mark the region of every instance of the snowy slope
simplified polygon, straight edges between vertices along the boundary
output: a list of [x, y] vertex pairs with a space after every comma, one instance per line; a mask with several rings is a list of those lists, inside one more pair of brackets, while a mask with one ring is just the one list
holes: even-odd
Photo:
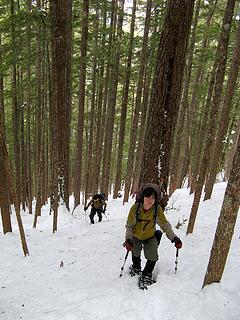
[[[159, 248], [160, 259], [156, 267], [158, 274], [157, 282], [146, 291], [139, 290], [137, 286], [137, 278], [130, 278], [127, 272], [132, 260], [129, 256], [121, 279], [119, 276], [126, 252], [122, 245], [124, 239], [125, 223], [129, 209], [133, 201], [122, 206], [122, 199], [109, 200], [107, 211], [108, 220], [103, 215], [103, 221], [90, 226], [88, 217], [84, 213], [82, 206], [78, 206], [73, 215], [60, 211], [59, 218], [58, 232], [52, 234], [52, 217], [48, 215], [50, 207], [44, 206], [36, 230], [32, 229], [33, 217], [26, 213], [22, 215], [30, 256], [24, 257], [22, 251], [15, 217], [13, 216], [14, 233], [3, 236], [0, 225], [0, 248], [1, 252], [0, 267], [1, 276], [0, 297], [0, 320], [32, 319], [37, 320], [92, 320], [100, 319], [109, 320], [113, 319], [124, 320], [139, 319], [150, 320], [240, 320], [240, 290], [239, 263], [240, 259], [239, 218], [237, 222], [230, 252], [222, 282], [201, 289], [206, 270], [226, 183], [217, 183], [214, 190], [213, 199], [201, 203], [193, 235], [186, 236], [187, 220], [179, 229], [175, 229], [176, 224], [189, 217], [193, 196], [189, 196], [187, 189], [176, 190], [170, 201], [171, 210], [166, 211], [167, 217], [184, 244], [179, 254], [177, 274], [174, 273], [175, 263], [175, 247], [164, 235]], [[59, 267], [62, 261], [64, 267]]]

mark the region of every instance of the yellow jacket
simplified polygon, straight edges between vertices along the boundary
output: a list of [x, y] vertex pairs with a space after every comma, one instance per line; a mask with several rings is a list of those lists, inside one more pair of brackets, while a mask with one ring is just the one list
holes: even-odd
[[136, 213], [137, 209], [140, 204], [136, 203], [131, 207], [128, 217], [126, 225], [126, 239], [134, 237], [140, 240], [146, 240], [152, 238], [156, 229], [156, 223], [159, 225], [163, 232], [165, 232], [168, 238], [171, 240], [177, 235], [173, 231], [171, 226], [169, 222], [168, 222], [162, 209], [160, 206], [157, 206], [157, 214], [156, 221], [154, 221], [155, 206], [152, 206], [152, 208], [145, 212], [142, 205], [140, 205], [138, 218], [137, 220]]

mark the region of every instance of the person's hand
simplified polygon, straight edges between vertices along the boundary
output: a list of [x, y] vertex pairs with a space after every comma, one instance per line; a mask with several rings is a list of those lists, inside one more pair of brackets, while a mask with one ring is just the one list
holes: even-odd
[[182, 247], [182, 242], [180, 238], [176, 237], [173, 237], [175, 238], [171, 241], [176, 245], [174, 246], [178, 249], [181, 249]]
[[87, 209], [87, 207], [84, 207], [84, 211], [88, 210]]
[[128, 251], [132, 251], [133, 247], [133, 243], [132, 239], [128, 239], [124, 242], [123, 246], [126, 247], [127, 252]]
[[105, 207], [102, 211], [104, 214], [106, 212], [106, 208]]

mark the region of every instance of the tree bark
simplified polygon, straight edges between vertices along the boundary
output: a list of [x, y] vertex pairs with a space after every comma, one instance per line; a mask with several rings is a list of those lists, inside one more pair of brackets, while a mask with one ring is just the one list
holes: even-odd
[[74, 185], [74, 209], [80, 204], [80, 194], [82, 179], [82, 159], [83, 151], [82, 147], [83, 143], [84, 114], [85, 96], [86, 71], [87, 54], [88, 32], [88, 26], [89, 4], [89, 0], [84, 0], [83, 3], [82, 31], [80, 52], [81, 52], [80, 64], [79, 91], [79, 99], [78, 120], [77, 141], [77, 145], [75, 155], [75, 162]]
[[[1, 69], [0, 71], [0, 121], [2, 122], [2, 126], [3, 130], [4, 139], [6, 139], [5, 124], [5, 114], [4, 97], [4, 93], [3, 95], [4, 89], [4, 80], [3, 75]], [[0, 64], [2, 64], [2, 58], [1, 49], [0, 52]], [[0, 47], [2, 50], [1, 39], [1, 35], [0, 38]]]
[[133, 3], [132, 12], [132, 16], [130, 30], [130, 37], [128, 51], [127, 63], [125, 77], [125, 81], [124, 85], [121, 112], [120, 127], [118, 145], [117, 159], [116, 172], [114, 190], [113, 198], [116, 199], [118, 194], [118, 192], [121, 188], [122, 172], [122, 164], [123, 150], [125, 135], [125, 130], [127, 114], [128, 99], [129, 93], [129, 89], [131, 73], [132, 54], [133, 50], [134, 30], [135, 26], [136, 4], [136, 0], [134, 0]]
[[86, 205], [87, 197], [90, 193], [93, 194], [93, 167], [94, 149], [93, 145], [94, 133], [95, 132], [94, 127], [95, 114], [96, 104], [96, 92], [97, 70], [97, 63], [98, 47], [99, 25], [98, 20], [99, 22], [98, 9], [96, 9], [96, 13], [94, 25], [95, 43], [94, 42], [95, 51], [93, 59], [92, 74], [92, 86], [91, 99], [90, 120], [90, 124], [88, 127], [89, 136], [88, 143], [88, 151], [87, 156], [85, 159], [85, 201], [84, 205]]
[[115, 45], [116, 47], [113, 57], [111, 69], [110, 84], [109, 92], [108, 94], [107, 113], [106, 120], [107, 118], [106, 127], [105, 138], [104, 142], [103, 163], [102, 171], [101, 190], [103, 193], [108, 194], [109, 181], [111, 164], [112, 145], [114, 124], [116, 101], [118, 82], [119, 65], [120, 57], [121, 44], [122, 32], [123, 16], [124, 0], [121, 0], [120, 3], [118, 20], [117, 31], [117, 36]]
[[138, 122], [139, 118], [139, 114], [141, 110], [141, 103], [143, 86], [144, 76], [144, 71], [146, 67], [147, 54], [147, 50], [148, 38], [150, 27], [151, 16], [152, 0], [148, 0], [147, 3], [145, 21], [143, 40], [142, 45], [142, 49], [140, 58], [140, 62], [138, 78], [136, 97], [134, 109], [133, 119], [131, 125], [131, 129], [129, 145], [128, 156], [127, 167], [125, 179], [124, 197], [123, 202], [128, 202], [129, 194], [132, 182], [133, 174], [134, 162], [135, 154], [135, 150], [137, 135]]
[[[140, 122], [139, 131], [138, 148], [137, 149], [135, 165], [131, 193], [133, 197], [139, 189], [140, 174], [141, 172], [142, 161], [143, 155], [144, 141], [146, 129], [146, 121], [148, 112], [149, 104], [149, 99], [151, 90], [150, 90], [152, 75], [153, 68], [150, 67], [150, 70], [145, 70], [145, 78], [143, 96], [141, 111], [141, 118]], [[151, 62], [151, 57], [150, 60], [149, 58], [150, 62], [149, 65]]]
[[17, 69], [16, 62], [17, 54], [15, 50], [16, 46], [16, 33], [13, 16], [15, 15], [15, 7], [14, 0], [11, 0], [10, 5], [10, 10], [12, 18], [11, 31], [11, 33], [13, 52], [12, 75], [12, 91], [13, 123], [14, 145], [14, 157], [16, 184], [15, 182], [16, 188], [16, 196], [19, 200], [15, 203], [20, 206], [21, 192], [20, 165], [20, 155], [19, 132], [19, 113], [17, 93]]
[[[26, 141], [26, 158], [27, 172], [26, 179], [27, 197], [29, 214], [32, 214], [32, 180], [31, 151], [31, 64], [29, 59], [28, 58], [26, 70], [27, 84], [27, 92], [26, 96], [27, 104], [27, 120]], [[28, 21], [27, 26], [27, 53], [29, 57], [31, 53], [31, 41], [30, 36], [31, 28], [30, 21]], [[28, 0], [27, 7], [28, 5], [28, 13], [32, 12], [31, 11], [31, 0]]]
[[19, 229], [22, 246], [23, 251], [25, 256], [29, 254], [23, 226], [20, 213], [20, 206], [18, 202], [19, 198], [16, 193], [13, 182], [12, 174], [10, 166], [10, 163], [6, 146], [4, 139], [2, 126], [0, 122], [0, 149], [1, 157], [3, 160], [2, 164], [4, 165], [4, 169], [8, 183], [9, 188], [14, 205], [17, 219], [18, 227]]
[[227, 57], [227, 52], [232, 19], [234, 10], [235, 0], [228, 0], [226, 7], [224, 16], [223, 21], [222, 28], [219, 39], [217, 52], [216, 56], [217, 64], [218, 68], [217, 69], [216, 78], [213, 97], [211, 104], [211, 109], [209, 127], [206, 143], [204, 150], [202, 163], [195, 193], [187, 230], [187, 234], [192, 233], [194, 226], [200, 201], [202, 190], [209, 162], [212, 144], [215, 137], [215, 131], [218, 109], [220, 102], [221, 97], [226, 65]]
[[235, 153], [238, 137], [240, 134], [240, 118], [237, 125], [236, 123], [236, 125], [232, 139], [232, 141], [233, 141], [229, 151], [226, 157], [224, 175], [224, 180], [228, 180], [229, 178], [230, 172], [232, 167], [233, 159]]
[[216, 58], [214, 64], [212, 71], [211, 72], [211, 76], [206, 101], [204, 101], [204, 107], [202, 119], [201, 118], [199, 132], [195, 134], [196, 138], [195, 137], [196, 142], [195, 143], [191, 143], [191, 149], [190, 153], [194, 155], [191, 160], [190, 167], [192, 169], [192, 173], [190, 178], [191, 182], [190, 194], [194, 192], [196, 188], [197, 180], [198, 178], [203, 156], [203, 152], [206, 141], [207, 135], [207, 130], [209, 122], [209, 115], [210, 113], [209, 106], [211, 102], [212, 97], [214, 88], [216, 72], [217, 64]]
[[66, 143], [66, 134], [68, 133], [69, 117], [70, 110], [67, 104], [67, 100], [69, 87], [67, 84], [67, 68], [69, 61], [68, 49], [67, 47], [68, 41], [67, 39], [69, 35], [68, 31], [69, 19], [69, 7], [72, 3], [67, 0], [55, 0], [51, 2], [52, 41], [52, 89], [53, 129], [53, 175], [54, 195], [53, 202], [54, 200], [53, 232], [57, 231], [57, 225], [58, 205], [65, 205], [67, 209], [65, 190], [66, 176], [68, 170], [65, 155], [65, 148], [68, 147]]
[[0, 140], [0, 173], [1, 171], [0, 178], [0, 208], [2, 220], [3, 232], [5, 234], [8, 232], [12, 232], [11, 220], [10, 215], [10, 203], [9, 199], [10, 199], [9, 195], [8, 184], [6, 173], [6, 168], [4, 154], [3, 149], [4, 151], [4, 146], [3, 141], [5, 140], [4, 135], [4, 130], [2, 118], [1, 113], [0, 114], [0, 129], [2, 133], [3, 137]]
[[66, 122], [66, 132], [64, 142], [65, 140], [64, 151], [65, 171], [64, 194], [64, 198], [66, 205], [67, 209], [70, 210], [69, 205], [69, 200], [70, 190], [69, 192], [70, 184], [70, 159], [69, 161], [70, 155], [70, 126], [72, 114], [72, 39], [73, 35], [72, 24], [72, 0], [68, 0], [67, 17], [67, 27], [66, 34], [67, 40], [66, 56], [67, 54], [66, 69], [66, 111], [67, 109], [66, 117], [67, 115]]
[[[0, 153], [0, 173], [1, 171], [0, 178], [0, 208], [2, 219], [3, 233], [12, 232], [11, 222], [10, 217], [10, 200], [9, 195], [8, 184], [6, 176], [5, 163], [4, 164], [3, 152], [1, 151]], [[3, 91], [4, 89], [4, 85], [2, 72], [0, 70], [0, 124], [4, 140], [6, 141], [5, 124], [5, 120], [4, 99]], [[0, 52], [0, 65], [2, 62], [2, 56]], [[0, 37], [0, 48], [1, 46], [1, 35]], [[0, 149], [1, 150], [2, 150], [3, 146], [1, 146]]]
[[166, 16], [159, 43], [158, 58], [151, 95], [150, 104], [144, 146], [143, 158], [140, 182], [153, 182], [158, 183], [160, 177], [164, 180], [167, 185], [168, 182], [170, 155], [173, 142], [173, 137], [179, 108], [183, 73], [187, 46], [193, 12], [194, 1], [182, 1], [177, 3], [172, 0], [167, 1]]
[[222, 142], [226, 134], [230, 119], [229, 115], [231, 110], [232, 100], [237, 80], [240, 63], [240, 24], [238, 21], [238, 27], [237, 31], [236, 44], [233, 53], [230, 71], [229, 70], [229, 75], [224, 99], [222, 112], [220, 120], [220, 124], [216, 136], [216, 140], [214, 146], [213, 155], [210, 163], [209, 170], [209, 176], [206, 184], [205, 191], [205, 195], [204, 200], [210, 199], [212, 192], [217, 172], [219, 160], [221, 156], [221, 152], [223, 148]]
[[[193, 88], [189, 110], [190, 114], [189, 116], [192, 120], [189, 126], [190, 136], [190, 164], [189, 168], [190, 176], [189, 174], [190, 182], [190, 193], [193, 193], [195, 190], [197, 177], [199, 169], [200, 157], [202, 153], [202, 148], [204, 144], [198, 145], [198, 137], [203, 137], [205, 130], [202, 124], [207, 127], [208, 113], [205, 115], [207, 116], [206, 120], [203, 119], [201, 126], [201, 133], [202, 134], [198, 135], [196, 128], [200, 128], [197, 120], [197, 111], [200, 100], [198, 97], [199, 87], [204, 78], [202, 77], [205, 73], [205, 66], [207, 58], [206, 51], [208, 47], [209, 43], [209, 31], [211, 26], [213, 14], [215, 10], [216, 6], [218, 0], [210, 2], [208, 14], [206, 19], [204, 37], [203, 37], [201, 53], [199, 60], [195, 78], [193, 82]], [[212, 95], [213, 87], [215, 80], [215, 71], [212, 71], [213, 78], [210, 81], [207, 100], [205, 105], [209, 105]]]
[[208, 265], [203, 284], [203, 287], [212, 283], [217, 283], [221, 281], [224, 270], [230, 247], [236, 221], [238, 213], [240, 202], [240, 138], [238, 138], [238, 142], [229, 179], [225, 194], [215, 235]]
[[93, 193], [96, 193], [98, 189], [100, 176], [100, 169], [101, 165], [102, 153], [103, 146], [102, 146], [104, 134], [104, 128], [102, 125], [104, 120], [103, 118], [104, 114], [103, 105], [104, 91], [103, 93], [104, 87], [104, 76], [105, 64], [106, 48], [105, 50], [106, 44], [106, 25], [107, 13], [105, 8], [103, 5], [102, 14], [102, 20], [103, 18], [102, 27], [101, 50], [102, 54], [100, 57], [99, 70], [100, 68], [99, 77], [99, 83], [97, 103], [96, 122], [97, 122], [96, 127], [96, 136], [94, 144], [94, 148], [95, 152], [94, 156], [93, 173], [93, 188], [92, 186]]
[[196, 34], [196, 30], [198, 22], [201, 0], [198, 0], [196, 3], [195, 13], [192, 27], [190, 45], [188, 50], [187, 59], [187, 63], [185, 67], [185, 79], [183, 89], [183, 95], [178, 117], [179, 118], [177, 127], [176, 128], [175, 138], [173, 152], [173, 156], [171, 160], [172, 166], [170, 178], [171, 178], [170, 185], [170, 195], [174, 192], [176, 188], [180, 187], [180, 182], [182, 174], [183, 165], [186, 154], [184, 152], [184, 156], [181, 152], [183, 148], [185, 151], [186, 142], [188, 145], [188, 125], [189, 103], [189, 92], [191, 75], [192, 71], [193, 55], [195, 43]]

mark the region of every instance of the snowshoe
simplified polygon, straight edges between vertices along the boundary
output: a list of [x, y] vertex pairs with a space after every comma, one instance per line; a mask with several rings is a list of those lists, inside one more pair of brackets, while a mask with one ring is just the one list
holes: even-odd
[[130, 272], [129, 272], [132, 278], [133, 277], [136, 275], [140, 275], [141, 273], [141, 269], [139, 268], [137, 268], [132, 265], [131, 267], [130, 265]]
[[152, 277], [152, 274], [141, 274], [139, 278], [139, 280], [138, 284], [139, 288], [143, 290], [145, 289], [147, 290], [149, 285], [151, 285], [156, 282]]

